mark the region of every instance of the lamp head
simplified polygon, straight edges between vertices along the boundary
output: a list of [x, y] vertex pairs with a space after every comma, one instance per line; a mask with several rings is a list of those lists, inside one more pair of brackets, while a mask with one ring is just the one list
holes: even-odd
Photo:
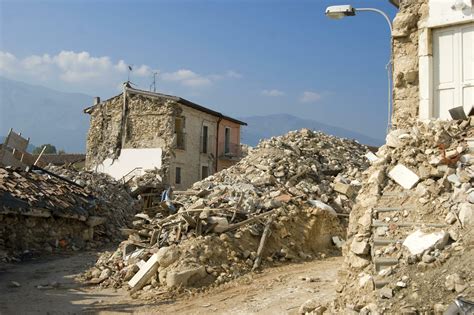
[[325, 14], [328, 17], [332, 19], [341, 19], [346, 16], [354, 16], [356, 12], [354, 8], [350, 5], [339, 5], [335, 6], [331, 6], [326, 9]]
[[465, 0], [455, 0], [452, 6], [451, 7], [453, 10], [460, 11], [464, 10], [467, 6], [467, 4], [463, 1]]

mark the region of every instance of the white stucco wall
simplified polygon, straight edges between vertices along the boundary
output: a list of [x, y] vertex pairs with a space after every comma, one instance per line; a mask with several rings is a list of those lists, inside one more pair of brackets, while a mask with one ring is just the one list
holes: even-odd
[[133, 172], [137, 175], [148, 169], [160, 169], [162, 165], [162, 155], [163, 153], [161, 148], [146, 148], [144, 149], [122, 149], [119, 158], [115, 160], [109, 158], [105, 159], [102, 163], [96, 167], [96, 171], [108, 174], [118, 180], [133, 170], [139, 167], [139, 169]]
[[419, 119], [425, 121], [432, 119], [433, 103], [433, 54], [432, 47], [433, 41], [432, 34], [434, 30], [439, 28], [474, 22], [474, 9], [471, 0], [463, 0], [466, 6], [463, 10], [455, 10], [452, 7], [456, 0], [429, 0], [429, 14], [427, 19], [419, 22], [419, 26], [420, 30], [419, 37], [418, 55], [419, 59]]
[[474, 16], [472, 4], [471, 0], [462, 0], [466, 6], [463, 10], [453, 10], [452, 5], [457, 1], [453, 0], [429, 0], [429, 15], [426, 27], [436, 27], [458, 23], [472, 20]]

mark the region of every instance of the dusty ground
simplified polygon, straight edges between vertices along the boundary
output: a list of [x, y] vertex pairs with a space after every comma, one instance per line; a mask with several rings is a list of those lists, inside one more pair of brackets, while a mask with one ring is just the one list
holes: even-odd
[[[334, 281], [338, 267], [342, 264], [342, 257], [330, 258], [323, 260], [272, 268], [268, 269], [261, 273], [248, 275], [219, 287], [211, 289], [206, 292], [172, 299], [165, 299], [152, 302], [131, 299], [125, 290], [103, 289], [85, 286], [75, 281], [74, 277], [93, 264], [97, 256], [93, 251], [69, 256], [39, 259], [14, 265], [1, 265], [0, 270], [0, 314], [125, 314], [129, 313], [148, 314], [168, 314], [172, 313], [193, 314], [294, 314], [302, 303], [311, 298], [317, 298], [322, 302], [329, 301], [335, 297]], [[16, 287], [11, 281], [17, 282], [20, 286]]]

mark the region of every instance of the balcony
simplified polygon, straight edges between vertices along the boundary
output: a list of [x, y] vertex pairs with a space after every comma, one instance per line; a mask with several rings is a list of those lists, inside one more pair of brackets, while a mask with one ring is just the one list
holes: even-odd
[[175, 142], [174, 140], [175, 147], [176, 149], [185, 150], [186, 146], [186, 133], [182, 132], [175, 132]]
[[219, 152], [220, 150], [219, 158], [221, 159], [234, 160], [238, 160], [240, 159], [242, 155], [241, 148], [240, 144], [232, 143], [226, 143], [223, 142], [219, 143]]

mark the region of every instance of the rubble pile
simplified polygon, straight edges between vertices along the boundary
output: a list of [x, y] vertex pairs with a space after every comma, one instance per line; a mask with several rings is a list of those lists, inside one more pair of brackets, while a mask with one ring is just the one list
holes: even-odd
[[126, 187], [121, 183], [115, 180], [107, 174], [88, 171], [79, 171], [69, 168], [50, 165], [46, 168], [53, 173], [70, 180], [79, 185], [84, 187], [85, 191], [96, 199], [96, 206], [95, 210], [100, 216], [108, 218], [104, 225], [105, 229], [104, 234], [110, 237], [111, 240], [118, 240], [122, 238], [120, 229], [129, 226], [134, 216], [139, 208], [139, 202], [130, 195]]
[[109, 240], [109, 230], [103, 226], [114, 219], [110, 212], [106, 212], [97, 199], [82, 187], [78, 185], [47, 173], [37, 170], [24, 171], [8, 168], [0, 168], [0, 261], [7, 261], [17, 260], [31, 254], [49, 252], [66, 249], [76, 250], [95, 247]]
[[387, 141], [372, 159], [372, 166], [364, 172], [363, 183], [350, 218], [347, 240], [343, 248], [345, 263], [338, 277], [338, 297], [333, 306], [337, 312], [371, 314], [398, 312], [406, 314], [427, 313], [443, 313], [456, 296], [460, 295], [474, 299], [474, 233], [472, 228], [474, 223], [474, 153], [473, 148], [474, 120], [457, 121], [432, 121], [428, 123], [419, 122], [409, 129], [392, 131], [387, 137]]
[[149, 191], [161, 191], [165, 189], [164, 180], [164, 174], [168, 171], [167, 167], [162, 169], [155, 169], [145, 170], [142, 174], [138, 175], [131, 176], [130, 179], [126, 179], [124, 183], [129, 190], [132, 196], [137, 196], [144, 192]]
[[190, 190], [169, 193], [158, 206], [149, 207], [142, 213], [136, 215], [133, 229], [125, 230], [130, 235], [115, 252], [102, 255], [94, 267], [83, 276], [86, 281], [104, 286], [129, 287], [134, 292], [146, 292], [154, 288], [169, 289], [217, 285], [268, 264], [323, 257], [335, 249], [331, 242], [340, 244], [345, 235], [344, 221], [350, 212], [360, 185], [359, 178], [368, 165], [366, 157], [367, 148], [353, 141], [342, 139], [304, 129], [263, 141], [237, 164], [194, 184]]

